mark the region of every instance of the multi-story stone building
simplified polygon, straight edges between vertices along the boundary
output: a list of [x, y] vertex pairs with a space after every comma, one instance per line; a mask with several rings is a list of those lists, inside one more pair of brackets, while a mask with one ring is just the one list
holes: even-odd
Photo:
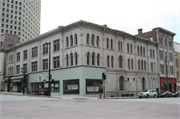
[[6, 54], [8, 53], [4, 53], [5, 49], [10, 47], [14, 46], [14, 45], [19, 43], [18, 38], [18, 36], [16, 35], [9, 34], [5, 34], [1, 36], [0, 37], [0, 81], [1, 85], [0, 86], [0, 90], [5, 91], [9, 91], [9, 81], [10, 75], [4, 75], [6, 74], [5, 70], [6, 72], [6, 64], [5, 66], [6, 62], [6, 57], [7, 59], [6, 55], [7, 56]]
[[41, 0], [0, 0], [0, 35], [4, 34], [5, 33], [11, 34], [18, 35], [19, 41], [22, 42], [26, 40], [28, 40], [40, 34], [41, 8]]
[[180, 44], [175, 42], [174, 42], [175, 56], [174, 54], [176, 66], [176, 70], [177, 84], [177, 90], [180, 91]]
[[[48, 87], [48, 69], [49, 65], [48, 62], [50, 59], [50, 66], [53, 82], [51, 82], [51, 92], [59, 94], [78, 94], [82, 95], [95, 94], [102, 92], [102, 73], [106, 72], [106, 93], [116, 96], [121, 96], [122, 93], [131, 93], [137, 96], [137, 92], [150, 88], [159, 90], [160, 83], [158, 66], [158, 43], [152, 41], [147, 39], [129, 34], [125, 32], [109, 28], [105, 25], [101, 26], [93, 23], [83, 21], [79, 21], [63, 27], [62, 26], [22, 43], [16, 45], [6, 50], [8, 59], [6, 64], [7, 74], [13, 73], [15, 75], [10, 80], [11, 91], [22, 91], [21, 89], [23, 74], [19, 71], [23, 66], [28, 68], [28, 81], [26, 81], [31, 91], [42, 91]], [[50, 52], [46, 44], [46, 42], [50, 42]], [[45, 80], [46, 84], [43, 84], [43, 80]], [[49, 60], [49, 52], [51, 56]]]
[[158, 59], [158, 71], [160, 74], [160, 84], [161, 90], [162, 92], [167, 90], [171, 91], [175, 91], [177, 90], [176, 87], [177, 89], [175, 66], [174, 53], [174, 49], [173, 38], [176, 34], [160, 27], [156, 28], [155, 28], [148, 32], [142, 33], [142, 29], [139, 29], [139, 33], [138, 36], [145, 38], [147, 38], [155, 42], [157, 42], [159, 43], [158, 50], [159, 50], [158, 53], [159, 54]]

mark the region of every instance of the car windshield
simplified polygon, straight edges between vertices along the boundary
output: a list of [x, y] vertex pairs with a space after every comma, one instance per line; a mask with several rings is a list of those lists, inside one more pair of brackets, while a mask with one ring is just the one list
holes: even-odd
[[145, 91], [141, 91], [143, 92], [147, 92], [149, 90], [143, 90]]

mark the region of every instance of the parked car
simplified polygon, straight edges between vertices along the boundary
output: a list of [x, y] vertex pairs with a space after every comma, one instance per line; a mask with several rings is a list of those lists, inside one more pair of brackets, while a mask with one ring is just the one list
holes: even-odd
[[158, 97], [172, 97], [173, 95], [173, 93], [169, 91], [165, 91], [165, 92], [160, 93], [159, 92]]
[[180, 97], [180, 91], [175, 91], [177, 92], [173, 92], [172, 96], [175, 97]]
[[153, 89], [147, 89], [149, 90], [145, 90], [143, 91], [138, 93], [139, 98], [146, 97], [147, 98], [152, 97], [156, 98], [157, 94], [157, 92]]

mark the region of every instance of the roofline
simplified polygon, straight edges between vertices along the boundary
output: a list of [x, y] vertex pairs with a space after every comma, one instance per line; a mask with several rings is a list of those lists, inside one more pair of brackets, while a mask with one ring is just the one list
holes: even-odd
[[134, 37], [140, 38], [140, 39], [149, 41], [156, 44], [158, 43], [149, 40], [145, 38], [140, 37], [135, 35], [132, 35], [123, 31], [118, 30], [116, 29], [112, 29], [108, 27], [106, 26], [108, 25], [100, 25], [93, 23], [82, 20], [78, 20], [80, 21], [74, 22], [65, 26], [58, 26], [58, 28], [53, 29], [49, 31], [39, 35], [29, 40], [25, 41], [21, 43], [19, 43], [9, 48], [5, 49], [5, 51], [8, 51], [14, 48], [20, 47], [27, 44], [34, 42], [36, 42], [37, 38], [39, 40], [54, 34], [61, 33], [59, 32], [63, 33], [65, 29], [66, 30], [70, 28], [68, 27], [78, 27], [78, 25], [82, 25], [82, 28], [86, 23], [86, 25], [90, 24], [88, 25], [94, 25], [98, 27], [102, 27], [101, 28], [103, 27], [114, 32], [118, 32], [124, 35], [128, 35]]
[[173, 35], [174, 37], [176, 34], [163, 28], [161, 27], [157, 27], [153, 29], [159, 29], [167, 32]]

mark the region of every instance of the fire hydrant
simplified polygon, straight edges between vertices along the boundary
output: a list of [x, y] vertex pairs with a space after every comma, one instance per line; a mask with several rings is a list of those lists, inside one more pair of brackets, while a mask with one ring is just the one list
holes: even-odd
[[101, 98], [102, 94], [101, 96], [101, 92], [99, 95], [99, 98]]

